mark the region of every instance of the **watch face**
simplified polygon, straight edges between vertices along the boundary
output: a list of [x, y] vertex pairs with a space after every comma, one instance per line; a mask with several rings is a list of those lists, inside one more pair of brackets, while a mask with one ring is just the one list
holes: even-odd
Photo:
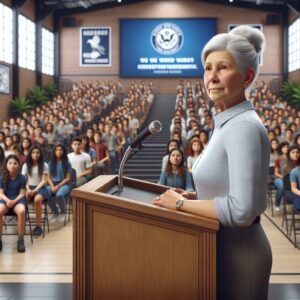
[[184, 201], [184, 199], [178, 199], [176, 202], [176, 207], [178, 211], [182, 206]]

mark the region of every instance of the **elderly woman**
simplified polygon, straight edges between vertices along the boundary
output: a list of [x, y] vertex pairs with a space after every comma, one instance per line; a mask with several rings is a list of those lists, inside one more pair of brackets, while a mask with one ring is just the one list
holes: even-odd
[[258, 73], [259, 57], [264, 45], [264, 36], [259, 30], [246, 26], [238, 26], [230, 32], [225, 34], [218, 34], [209, 41], [202, 51], [202, 62], [205, 68], [204, 81], [207, 94], [221, 109], [220, 113], [214, 117], [214, 129], [209, 143], [193, 166], [193, 175], [196, 193], [192, 193], [177, 189], [170, 189], [152, 202], [156, 205], [219, 220], [220, 226], [217, 238], [217, 298], [224, 300], [242, 299], [246, 300], [267, 299], [268, 291], [268, 285], [272, 262], [272, 255], [270, 246], [266, 236], [260, 224], [260, 215], [266, 208], [266, 201], [270, 148], [267, 133], [263, 125], [250, 102], [245, 99], [245, 90], [250, 88]]

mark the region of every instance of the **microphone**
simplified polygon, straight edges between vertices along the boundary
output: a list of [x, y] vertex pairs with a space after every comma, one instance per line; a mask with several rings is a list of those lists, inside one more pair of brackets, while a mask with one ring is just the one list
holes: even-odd
[[152, 122], [151, 122], [149, 126], [150, 127], [147, 127], [140, 133], [130, 142], [129, 146], [133, 149], [140, 145], [144, 139], [148, 137], [151, 134], [155, 134], [161, 132], [162, 128], [162, 125], [160, 121], [156, 120]]
[[132, 149], [136, 148], [137, 147], [141, 144], [143, 140], [151, 134], [155, 134], [160, 132], [162, 129], [162, 124], [157, 120], [154, 121], [149, 124], [149, 127], [146, 128], [131, 141], [125, 152], [119, 167], [118, 184], [118, 193], [120, 194], [123, 190], [123, 175], [125, 163], [127, 160]]

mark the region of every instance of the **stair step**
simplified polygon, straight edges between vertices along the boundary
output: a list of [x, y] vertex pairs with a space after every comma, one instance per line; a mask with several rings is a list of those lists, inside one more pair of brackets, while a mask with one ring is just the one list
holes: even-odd
[[125, 165], [124, 175], [130, 177], [151, 182], [157, 183], [160, 177], [162, 160], [166, 153], [166, 147], [170, 137], [170, 132], [169, 130], [171, 121], [174, 115], [176, 97], [173, 95], [164, 95], [162, 96], [157, 96], [154, 102], [144, 127], [145, 129], [153, 120], [158, 120], [162, 123], [163, 129], [159, 134], [149, 136], [142, 144], [143, 148], [133, 156], [131, 158]]

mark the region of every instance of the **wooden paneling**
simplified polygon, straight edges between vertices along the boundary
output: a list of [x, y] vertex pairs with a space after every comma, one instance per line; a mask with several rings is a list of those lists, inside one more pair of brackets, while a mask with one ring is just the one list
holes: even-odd
[[54, 77], [52, 76], [47, 75], [43, 74], [42, 75], [42, 85], [45, 85], [49, 83], [54, 81]]
[[300, 83], [300, 70], [296, 70], [296, 71], [289, 73], [288, 79], [296, 82]]
[[198, 299], [198, 257], [197, 248], [198, 242], [197, 233], [189, 234], [161, 227], [102, 213], [93, 208], [87, 215], [92, 222], [92, 240], [87, 243], [92, 245], [89, 255], [87, 267], [92, 269], [91, 276], [88, 280], [90, 284], [87, 291], [96, 291], [92, 294], [88, 295], [87, 299], [187, 299]]
[[33, 89], [36, 85], [36, 76], [34, 71], [31, 71], [26, 69], [20, 68], [19, 75], [20, 80], [19, 81], [19, 96], [22, 97], [26, 97], [27, 93], [29, 89]]
[[[159, 208], [141, 202], [98, 192], [107, 190], [116, 184], [116, 176], [100, 176], [87, 184], [72, 191], [74, 214], [74, 233], [73, 237], [74, 251], [74, 268], [73, 295], [75, 300], [92, 299], [163, 299], [207, 299], [215, 299], [216, 281], [216, 231], [218, 227], [217, 221]], [[150, 191], [163, 188], [157, 185], [125, 178], [124, 185], [132, 185]]]

